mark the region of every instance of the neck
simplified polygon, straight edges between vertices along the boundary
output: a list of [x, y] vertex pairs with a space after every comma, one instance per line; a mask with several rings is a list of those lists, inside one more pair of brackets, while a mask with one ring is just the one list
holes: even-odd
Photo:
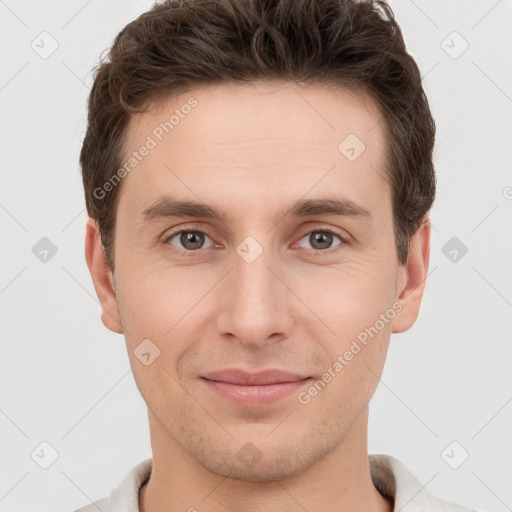
[[141, 490], [139, 497], [139, 512], [176, 512], [191, 511], [209, 512], [221, 510], [233, 511], [242, 509], [246, 512], [295, 512], [301, 508], [310, 512], [337, 512], [341, 510], [365, 510], [369, 512], [393, 512], [393, 503], [382, 496], [373, 485], [370, 474], [367, 449], [367, 434], [368, 408], [366, 408], [354, 424], [351, 430], [335, 449], [302, 472], [284, 479], [269, 481], [251, 481], [228, 478], [214, 474], [202, 466], [179, 446], [165, 430], [157, 418], [148, 411], [153, 457], [153, 465], [150, 479]]

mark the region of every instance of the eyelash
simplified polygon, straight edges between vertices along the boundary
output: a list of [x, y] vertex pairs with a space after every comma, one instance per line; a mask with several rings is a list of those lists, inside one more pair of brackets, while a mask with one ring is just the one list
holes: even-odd
[[[304, 233], [299, 239], [300, 242], [306, 235], [317, 232], [324, 233], [329, 233], [338, 237], [342, 241], [339, 245], [335, 247], [323, 250], [307, 249], [305, 250], [312, 251], [317, 254], [330, 254], [343, 246], [348, 244], [348, 241], [338, 232], [330, 228], [323, 228], [319, 229], [314, 229]], [[213, 240], [213, 237], [206, 231], [192, 227], [185, 227], [166, 236], [163, 242], [167, 244], [175, 237], [183, 233], [189, 233], [191, 232], [204, 234]], [[174, 249], [189, 257], [193, 257], [203, 249], [199, 249], [192, 251], [181, 250], [173, 246]], [[211, 247], [206, 249], [212, 249]]]

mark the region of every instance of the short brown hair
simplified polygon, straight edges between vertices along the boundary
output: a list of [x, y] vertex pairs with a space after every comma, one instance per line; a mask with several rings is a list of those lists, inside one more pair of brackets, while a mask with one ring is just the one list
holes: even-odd
[[123, 141], [130, 114], [144, 112], [150, 102], [183, 92], [196, 86], [229, 82], [244, 84], [266, 80], [281, 80], [309, 84], [325, 84], [365, 91], [376, 100], [382, 112], [387, 137], [386, 160], [388, 169], [386, 174], [392, 190], [394, 234], [398, 260], [402, 265], [406, 262], [410, 239], [420, 226], [434, 201], [436, 181], [432, 158], [435, 135], [435, 125], [422, 84], [420, 71], [413, 57], [407, 52], [401, 31], [388, 4], [382, 0], [167, 0], [156, 4], [121, 30], [105, 60], [98, 65], [88, 104], [88, 125], [80, 156], [87, 211], [99, 224], [102, 242], [110, 268], [114, 271], [114, 243], [116, 211], [121, 184], [102, 196], [96, 192], [119, 170]]

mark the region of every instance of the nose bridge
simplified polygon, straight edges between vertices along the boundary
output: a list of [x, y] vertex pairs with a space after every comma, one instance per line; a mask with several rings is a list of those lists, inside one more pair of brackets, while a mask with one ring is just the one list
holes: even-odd
[[223, 291], [225, 308], [223, 310], [219, 327], [223, 332], [233, 334], [245, 343], [262, 343], [274, 333], [285, 334], [288, 328], [287, 322], [289, 313], [285, 310], [288, 306], [287, 289], [275, 274], [279, 274], [279, 259], [273, 253], [271, 241], [271, 236], [248, 236], [237, 246], [233, 255], [233, 269], [229, 275]]

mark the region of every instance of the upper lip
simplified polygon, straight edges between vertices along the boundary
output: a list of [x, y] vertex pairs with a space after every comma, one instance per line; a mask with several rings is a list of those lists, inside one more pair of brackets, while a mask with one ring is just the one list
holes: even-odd
[[202, 377], [210, 380], [231, 383], [241, 385], [264, 385], [288, 382], [293, 382], [309, 378], [306, 376], [300, 375], [285, 371], [277, 370], [266, 370], [255, 373], [251, 373], [238, 369], [227, 369], [223, 370], [211, 372]]

